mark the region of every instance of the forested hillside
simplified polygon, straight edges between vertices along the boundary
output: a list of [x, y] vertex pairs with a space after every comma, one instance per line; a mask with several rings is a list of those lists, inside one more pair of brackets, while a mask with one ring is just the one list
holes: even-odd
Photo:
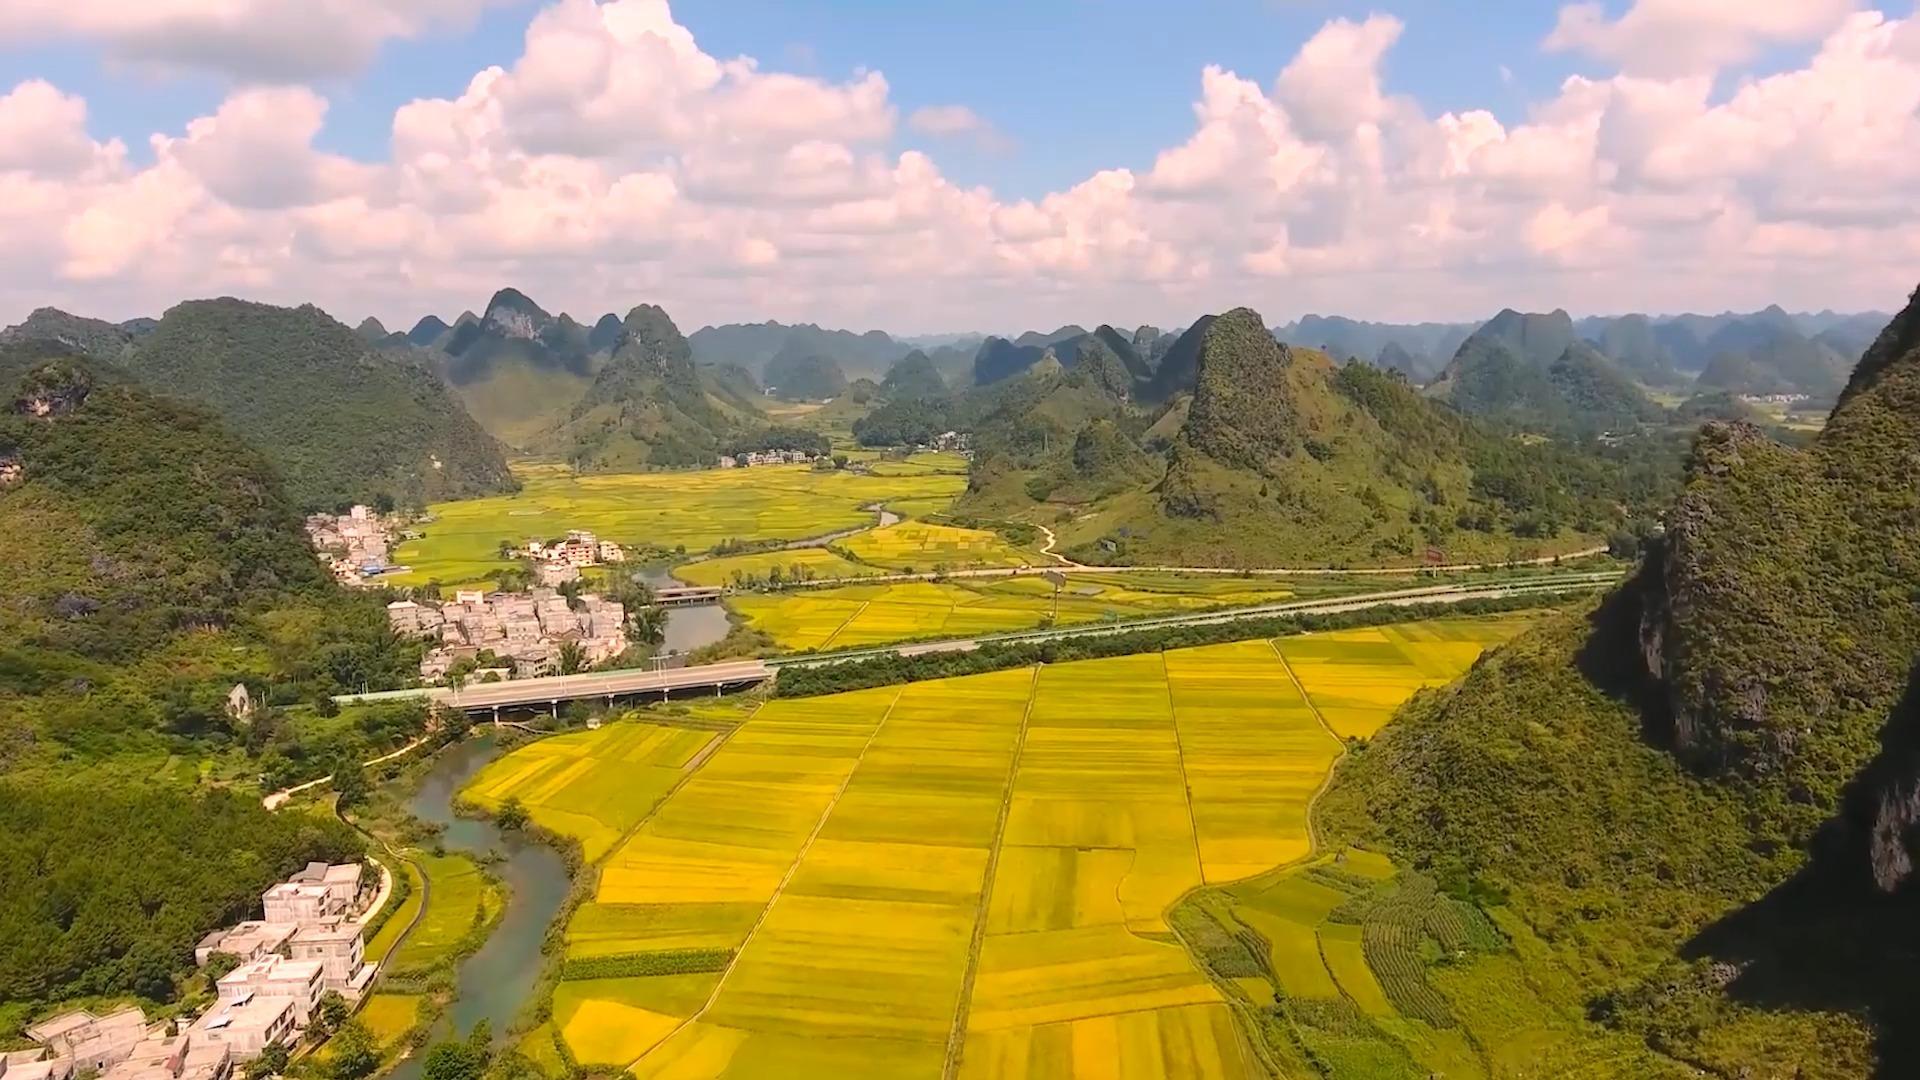
[[1532, 432], [1589, 436], [1607, 432], [1627, 432], [1664, 420], [1664, 412], [1611, 358], [1575, 337], [1573, 324], [1565, 312], [1525, 315], [1508, 309], [1465, 340], [1429, 391], [1465, 414]]
[[115, 789], [69, 781], [20, 783], [0, 777], [0, 1007], [96, 995], [134, 994], [159, 1003], [175, 998], [177, 974], [191, 965], [193, 946], [209, 929], [245, 918], [256, 909], [260, 891], [311, 860], [342, 861], [360, 856], [364, 848], [357, 834], [336, 820], [305, 814], [271, 814], [254, 797], [224, 792], [196, 794], [160, 788]]
[[1727, 1077], [1910, 1077], [1920, 1066], [1911, 962], [1920, 946], [1913, 827], [1920, 819], [1915, 663], [1920, 654], [1920, 489], [1920, 293], [1861, 361], [1826, 429], [1807, 450], [1786, 448], [1747, 424], [1711, 424], [1700, 435], [1665, 533], [1633, 581], [1593, 610], [1569, 614], [1483, 663], [1455, 692], [1423, 697], [1341, 771], [1321, 807], [1333, 838], [1379, 847], [1524, 920], [1584, 990], [1591, 1016], [1677, 1059]]
[[[306, 542], [299, 512], [269, 460], [202, 408], [154, 395], [125, 373], [53, 342], [0, 346], [0, 600], [0, 1038], [9, 1038], [34, 1011], [71, 996], [133, 994], [158, 1003], [174, 1000], [199, 936], [250, 911], [261, 889], [309, 860], [356, 856], [361, 842], [346, 826], [304, 814], [269, 815], [259, 804], [261, 789], [315, 778], [422, 732], [425, 711], [409, 704], [336, 713], [327, 698], [346, 689], [405, 685], [416, 673], [420, 646], [393, 638], [378, 594], [346, 592], [327, 576]], [[237, 683], [247, 688], [245, 708], [233, 708], [227, 695]]]
[[185, 302], [168, 311], [151, 334], [140, 339], [124, 363], [128, 371], [155, 391], [206, 405], [274, 462], [298, 507], [321, 508], [388, 497], [405, 505], [509, 490], [515, 485], [498, 444], [477, 425], [438, 377], [417, 363], [395, 362], [316, 307], [282, 308], [230, 299]]
[[342, 591], [327, 577], [306, 543], [299, 514], [268, 461], [206, 412], [154, 396], [117, 373], [49, 345], [0, 348], [0, 578], [9, 583], [0, 593], [0, 770], [15, 771], [61, 760], [69, 767], [129, 754], [166, 754], [173, 745], [245, 749], [262, 773], [302, 772], [311, 749], [296, 732], [278, 729], [263, 704], [258, 723], [244, 724], [226, 712], [226, 691], [243, 680], [268, 704], [313, 700], [346, 687], [405, 685], [417, 663], [417, 648], [392, 639], [378, 597]]
[[477, 421], [494, 436], [511, 445], [521, 445], [562, 416], [580, 398], [611, 346], [596, 340], [596, 332], [564, 315], [552, 316], [524, 294], [512, 288], [497, 291], [481, 317], [462, 319], [456, 327], [416, 326], [413, 338], [424, 337], [443, 356], [442, 365], [447, 379]]

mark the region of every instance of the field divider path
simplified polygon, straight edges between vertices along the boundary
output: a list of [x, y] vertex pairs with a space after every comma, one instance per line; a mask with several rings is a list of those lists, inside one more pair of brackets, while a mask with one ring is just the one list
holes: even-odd
[[1204, 861], [1200, 854], [1197, 820], [1194, 812], [1192, 785], [1185, 758], [1184, 745], [1180, 737], [1177, 705], [1174, 696], [1173, 677], [1167, 661], [1167, 650], [1162, 649], [1159, 654], [1162, 664], [1162, 672], [1169, 709], [1169, 720], [1172, 727], [1178, 761], [1182, 775], [1183, 803], [1187, 812], [1195, 859], [1195, 879], [1203, 884], [1206, 880]]
[[1321, 798], [1330, 787], [1338, 768], [1348, 755], [1347, 742], [1329, 725], [1275, 640], [1269, 638], [1267, 642], [1311, 713], [1337, 745], [1338, 753], [1329, 764], [1325, 776], [1308, 801], [1305, 812], [1310, 847], [1304, 856], [1286, 865], [1307, 861], [1320, 853], [1321, 843], [1314, 811]]
[[796, 873], [856, 774], [865, 756], [905, 692], [902, 685], [861, 748], [846, 776], [836, 790], [753, 924], [734, 951], [732, 959], [699, 1009], [668, 1031], [655, 1046], [663, 1044], [675, 1034], [700, 1020], [715, 1004], [739, 962]]
[[830, 648], [835, 640], [864, 613], [870, 605], [872, 601], [863, 601], [860, 606], [844, 620], [822, 644], [821, 648]]
[[[1203, 874], [1201, 882], [1181, 894], [1166, 909], [1168, 925], [1196, 966], [1219, 990], [1226, 1005], [1241, 1016], [1242, 1022], [1234, 1026], [1242, 1033], [1241, 1048], [1270, 1075], [1282, 1075], [1281, 1066], [1261, 1039], [1244, 1037], [1255, 1020], [1243, 991], [1229, 980], [1219, 977], [1201, 958], [1199, 950], [1180, 930], [1171, 913], [1182, 904], [1207, 889], [1221, 887], [1205, 883]], [[1269, 637], [1266, 642], [1314, 718], [1338, 746], [1338, 754], [1329, 764], [1321, 782], [1308, 800], [1305, 811], [1309, 843], [1308, 850], [1298, 857], [1268, 868], [1255, 877], [1273, 873], [1306, 863], [1318, 856], [1322, 845], [1313, 811], [1331, 784], [1338, 766], [1348, 756], [1346, 742], [1332, 729], [1275, 641]]]
[[1006, 828], [1010, 817], [1012, 798], [1032, 714], [1037, 701], [1040, 675], [1044, 665], [1035, 664], [1028, 699], [1022, 716], [984, 873], [964, 974], [948, 1039], [942, 1074], [943, 1080], [956, 1080], [964, 1055], [964, 1047], [970, 1016], [971, 997], [987, 930], [991, 897]]

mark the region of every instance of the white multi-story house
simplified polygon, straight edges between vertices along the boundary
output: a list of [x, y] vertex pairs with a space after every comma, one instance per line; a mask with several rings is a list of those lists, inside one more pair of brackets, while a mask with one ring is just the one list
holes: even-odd
[[216, 991], [220, 1002], [230, 1004], [256, 999], [280, 998], [292, 1002], [296, 1026], [304, 1028], [326, 988], [324, 963], [314, 960], [292, 960], [275, 955], [241, 965], [216, 981]]
[[360, 990], [373, 971], [364, 964], [364, 940], [360, 923], [343, 920], [305, 925], [297, 929], [288, 941], [289, 955], [295, 961], [314, 961], [321, 964], [325, 989], [343, 993]]

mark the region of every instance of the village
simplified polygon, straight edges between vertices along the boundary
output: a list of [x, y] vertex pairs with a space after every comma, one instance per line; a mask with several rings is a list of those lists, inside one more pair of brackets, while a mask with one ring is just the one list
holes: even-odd
[[533, 561], [539, 585], [525, 592], [458, 589], [452, 601], [398, 600], [387, 605], [389, 624], [396, 633], [423, 638], [435, 643], [421, 661], [420, 676], [427, 682], [443, 682], [457, 673], [478, 681], [563, 673], [563, 667], [597, 665], [622, 654], [628, 648], [625, 605], [595, 594], [560, 590], [580, 578], [581, 568], [624, 562], [626, 553], [615, 543], [601, 541], [591, 532], [577, 529], [558, 541], [530, 541], [520, 554]]
[[211, 932], [195, 946], [195, 962], [213, 977], [215, 1001], [195, 1018], [150, 1023], [142, 1009], [131, 1004], [99, 1015], [84, 1008], [61, 1013], [25, 1029], [33, 1048], [0, 1053], [0, 1080], [69, 1080], [81, 1076], [98, 1076], [102, 1080], [226, 1080], [237, 1065], [257, 1058], [271, 1046], [291, 1047], [315, 1019], [330, 994], [352, 1003], [368, 987], [376, 968], [364, 960], [364, 919], [383, 905], [391, 887], [384, 873], [373, 885], [360, 864], [313, 863], [261, 895], [261, 918]]
[[354, 505], [344, 514], [317, 513], [306, 517], [305, 528], [313, 548], [338, 581], [346, 585], [362, 587], [377, 583], [380, 576], [405, 570], [390, 563], [390, 551], [395, 535], [411, 539], [413, 534], [403, 528], [403, 522], [397, 514], [382, 514], [365, 505]]
[[820, 456], [801, 450], [767, 450], [750, 452], [736, 455], [723, 455], [718, 458], [718, 467], [724, 469], [791, 464], [807, 464], [818, 460]]

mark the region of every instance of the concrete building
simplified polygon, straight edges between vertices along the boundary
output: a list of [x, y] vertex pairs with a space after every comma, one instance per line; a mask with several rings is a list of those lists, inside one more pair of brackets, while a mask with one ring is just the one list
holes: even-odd
[[68, 1059], [75, 1070], [87, 1069], [102, 1070], [122, 1060], [147, 1036], [146, 1016], [138, 1007], [128, 1006], [103, 1015], [84, 1010], [76, 1010], [61, 1014], [26, 1028], [26, 1036], [46, 1047], [51, 1057]]
[[344, 908], [335, 903], [329, 890], [322, 884], [297, 883], [290, 881], [270, 887], [262, 896], [266, 922], [297, 925], [318, 920], [343, 912]]
[[0, 1054], [0, 1080], [70, 1080], [76, 1071], [72, 1057], [53, 1057], [43, 1047]]
[[236, 956], [242, 963], [258, 959], [281, 950], [299, 927], [294, 922], [268, 922], [255, 920], [241, 923], [233, 927], [216, 930], [203, 937], [194, 950], [197, 965], [205, 966], [216, 952]]
[[290, 957], [296, 961], [313, 961], [321, 964], [325, 989], [345, 994], [360, 991], [373, 972], [364, 964], [364, 943], [361, 923], [337, 920], [330, 922], [302, 926], [293, 934], [289, 943]]
[[137, 1045], [131, 1055], [103, 1073], [100, 1080], [225, 1080], [232, 1072], [233, 1059], [229, 1046], [188, 1032], [173, 1036], [154, 1035]]
[[234, 1004], [256, 999], [283, 999], [291, 1002], [296, 1026], [304, 1028], [326, 988], [325, 969], [322, 962], [315, 960], [292, 960], [274, 955], [242, 965], [216, 981], [218, 1000], [224, 1004]]
[[206, 1041], [225, 1045], [234, 1061], [248, 1061], [259, 1056], [270, 1044], [278, 1043], [289, 1048], [297, 1041], [298, 1033], [293, 1002], [288, 998], [250, 997], [240, 1000], [218, 1003], [194, 1024], [189, 1033]]

